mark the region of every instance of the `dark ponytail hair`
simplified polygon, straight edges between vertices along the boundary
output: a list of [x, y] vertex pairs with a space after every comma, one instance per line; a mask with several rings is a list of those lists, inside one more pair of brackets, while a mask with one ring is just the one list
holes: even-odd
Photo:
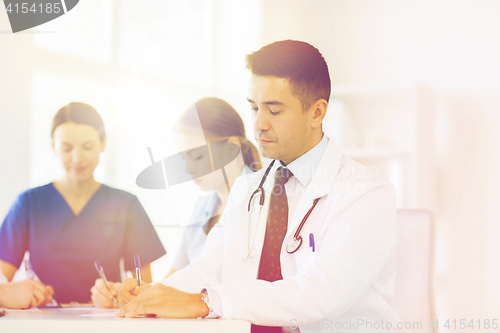
[[239, 115], [230, 104], [221, 99], [213, 97], [210, 97], [201, 99], [194, 103], [198, 120], [193, 118], [193, 113], [188, 110], [181, 116], [177, 124], [185, 128], [195, 128], [201, 124], [206, 141], [213, 142], [222, 141], [234, 136], [239, 139], [241, 146], [241, 152], [243, 157], [244, 163], [254, 171], [259, 171], [262, 167], [258, 150], [246, 137], [243, 121]]
[[83, 124], [91, 126], [98, 131], [101, 142], [103, 142], [106, 136], [105, 132], [104, 123], [101, 117], [97, 111], [90, 105], [78, 102], [72, 102], [59, 110], [54, 117], [52, 122], [51, 137], [53, 137], [55, 129], [59, 126], [65, 123], [72, 122], [78, 124]]

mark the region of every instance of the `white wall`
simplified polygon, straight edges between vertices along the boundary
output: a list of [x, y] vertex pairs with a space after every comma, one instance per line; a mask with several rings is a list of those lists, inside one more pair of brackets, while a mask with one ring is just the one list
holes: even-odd
[[[0, 10], [0, 134], [0, 157], [0, 210], [2, 217], [13, 202], [16, 195], [28, 186], [29, 178], [29, 154], [30, 132], [29, 124], [31, 104], [30, 99], [26, 98], [31, 90], [30, 72], [31, 68], [30, 56], [31, 44], [31, 35], [25, 34], [18, 36], [6, 33], [10, 31], [6, 11]], [[11, 47], [15, 41], [16, 48]]]

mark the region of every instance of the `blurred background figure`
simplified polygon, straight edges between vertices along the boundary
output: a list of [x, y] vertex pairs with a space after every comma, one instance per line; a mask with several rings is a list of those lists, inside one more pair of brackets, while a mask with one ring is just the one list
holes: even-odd
[[[210, 191], [208, 195], [198, 199], [183, 237], [182, 243], [169, 275], [187, 266], [192, 260], [200, 255], [203, 250], [207, 235], [218, 221], [228, 201], [229, 191], [237, 177], [245, 173], [249, 173], [261, 169], [261, 164], [259, 154], [256, 148], [246, 137], [242, 119], [232, 106], [220, 99], [211, 97], [202, 99], [194, 103], [194, 109], [188, 109], [182, 114], [175, 127], [179, 151], [191, 150], [184, 157], [186, 161], [186, 172], [192, 175], [195, 183], [204, 191]], [[213, 172], [201, 177], [195, 176], [198, 171], [197, 167], [203, 159], [210, 160], [206, 150], [201, 150], [197, 152], [195, 147], [202, 147], [209, 143], [230, 142], [240, 147], [241, 154], [224, 168], [227, 179], [219, 172]], [[200, 123], [202, 132], [198, 131]]]
[[27, 190], [19, 195], [6, 216], [0, 228], [0, 267], [6, 278], [11, 281], [27, 250], [30, 254], [30, 260], [34, 270], [41, 281], [53, 286], [58, 302], [67, 303], [74, 301], [85, 303], [90, 301], [90, 289], [98, 276], [94, 268], [94, 261], [98, 260], [106, 270], [107, 277], [115, 281], [120, 281], [119, 259], [124, 257], [126, 269], [133, 269], [133, 256], [138, 254], [147, 265], [143, 268], [143, 280], [151, 281], [149, 263], [163, 255], [165, 251], [147, 215], [135, 195], [97, 182], [94, 178], [94, 171], [98, 164], [100, 155], [105, 150], [106, 138], [103, 120], [91, 105], [73, 102], [60, 109], [53, 118], [52, 129], [52, 148], [64, 170], [64, 176], [56, 181]]

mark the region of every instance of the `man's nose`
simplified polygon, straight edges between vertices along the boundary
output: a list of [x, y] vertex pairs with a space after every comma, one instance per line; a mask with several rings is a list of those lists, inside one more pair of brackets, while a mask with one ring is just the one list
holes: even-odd
[[258, 132], [265, 131], [269, 130], [269, 122], [266, 115], [264, 111], [260, 110], [254, 114], [254, 132]]

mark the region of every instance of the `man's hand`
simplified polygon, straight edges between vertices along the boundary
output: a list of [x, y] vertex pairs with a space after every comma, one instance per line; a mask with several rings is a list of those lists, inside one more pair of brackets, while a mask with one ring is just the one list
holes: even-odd
[[109, 291], [102, 279], [97, 279], [94, 285], [91, 289], [91, 298], [95, 307], [100, 308], [118, 308], [118, 292], [121, 286], [121, 283], [117, 282], [116, 283], [107, 281], [110, 288]]
[[145, 282], [141, 280], [141, 286], [138, 286], [137, 279], [130, 278], [126, 278], [123, 283], [119, 290], [118, 295], [119, 306], [121, 307], [126, 304], [132, 300], [141, 293], [151, 287], [150, 285]]
[[208, 308], [202, 300], [202, 293], [196, 294], [186, 293], [170, 287], [167, 287], [162, 284], [158, 283], [143, 292], [138, 296], [133, 298], [116, 313], [116, 317], [125, 317], [129, 318], [141, 315], [148, 315], [152, 314], [166, 318], [194, 318], [203, 317], [209, 314]]
[[0, 306], [15, 309], [26, 309], [44, 305], [50, 303], [52, 300], [52, 296], [54, 292], [51, 286], [46, 286], [39, 282], [29, 279], [22, 281], [4, 284], [0, 284]]

